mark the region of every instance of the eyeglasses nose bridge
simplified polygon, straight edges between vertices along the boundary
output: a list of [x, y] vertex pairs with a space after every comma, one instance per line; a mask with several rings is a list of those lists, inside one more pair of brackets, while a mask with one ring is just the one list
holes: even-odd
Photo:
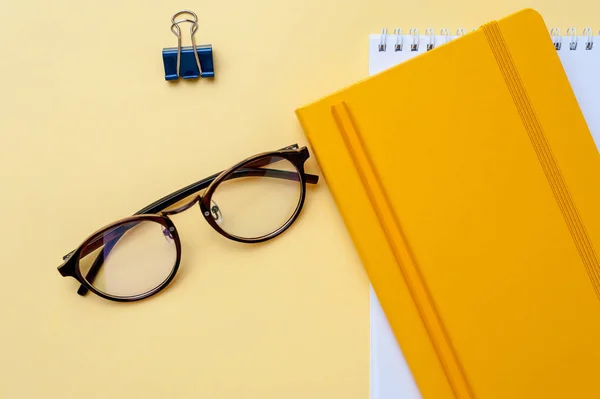
[[189, 209], [197, 203], [201, 203], [202, 197], [199, 195], [197, 195], [189, 202], [181, 206], [174, 209], [163, 211], [159, 213], [163, 216], [168, 216], [178, 214], [183, 212]]

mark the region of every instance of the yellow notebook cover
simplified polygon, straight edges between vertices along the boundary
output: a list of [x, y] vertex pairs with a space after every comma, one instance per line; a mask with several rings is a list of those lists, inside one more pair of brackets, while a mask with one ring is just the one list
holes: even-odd
[[297, 114], [408, 364], [425, 399], [474, 398], [496, 399], [539, 398], [599, 398], [598, 377], [600, 365], [600, 158], [542, 19], [537, 12], [527, 9], [485, 25], [473, 32], [297, 110]]

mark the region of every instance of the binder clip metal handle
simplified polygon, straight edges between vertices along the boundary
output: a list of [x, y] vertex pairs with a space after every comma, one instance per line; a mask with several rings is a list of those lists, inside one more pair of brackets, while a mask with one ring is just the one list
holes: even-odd
[[[162, 53], [165, 71], [165, 77], [166, 81], [177, 80], [181, 77], [185, 79], [196, 79], [200, 77], [214, 77], [214, 67], [212, 55], [212, 45], [206, 45], [196, 46], [195, 35], [198, 28], [198, 19], [196, 14], [189, 10], [182, 10], [173, 15], [171, 19], [171, 31], [178, 38], [177, 48], [164, 48]], [[190, 33], [192, 46], [182, 47], [181, 23], [190, 23]], [[175, 19], [187, 13], [191, 18]]]

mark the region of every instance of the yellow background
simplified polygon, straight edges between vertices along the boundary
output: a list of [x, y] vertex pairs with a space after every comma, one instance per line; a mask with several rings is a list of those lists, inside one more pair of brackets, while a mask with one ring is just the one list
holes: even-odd
[[[315, 0], [296, 2], [275, 0], [196, 2], [111, 1], [89, 2], [0, 0], [0, 176], [2, 221], [0, 236], [0, 398], [50, 397], [245, 398], [368, 398], [369, 386], [369, 320], [368, 281], [325, 184], [310, 188], [303, 213], [296, 225], [275, 241], [251, 247], [227, 241], [210, 229], [196, 209], [174, 218], [183, 242], [183, 258], [179, 276], [163, 294], [134, 304], [111, 303], [92, 295], [79, 298], [75, 280], [61, 278], [56, 269], [63, 256], [96, 228], [131, 213], [166, 194], [255, 153], [305, 141], [293, 109], [367, 75], [368, 34], [395, 27], [472, 28], [525, 7], [538, 8], [550, 26], [600, 27], [598, 2], [531, 1], [484, 2], [431, 0], [420, 2], [354, 0], [342, 2]], [[169, 28], [171, 14], [186, 7], [199, 13], [198, 44], [213, 44], [217, 79], [172, 84], [165, 82], [160, 49], [177, 43]], [[319, 173], [312, 157], [306, 169]]]

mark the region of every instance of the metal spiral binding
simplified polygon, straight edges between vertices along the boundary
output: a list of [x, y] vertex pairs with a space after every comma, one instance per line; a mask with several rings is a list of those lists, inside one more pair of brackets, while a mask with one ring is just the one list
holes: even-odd
[[425, 30], [425, 35], [428, 36], [428, 42], [426, 46], [427, 51], [428, 51], [432, 50], [435, 46], [435, 33], [432, 27]]
[[394, 51], [402, 51], [403, 49], [403, 38], [402, 29], [400, 28], [396, 28], [394, 31], [394, 35], [396, 35], [396, 42], [394, 47]]
[[[394, 52], [403, 51], [404, 49], [404, 35], [401, 28], [395, 28], [392, 35], [395, 37], [394, 48]], [[409, 47], [411, 51], [419, 51], [420, 41], [420, 36], [418, 28], [412, 28], [408, 31], [411, 38]], [[426, 50], [429, 51], [435, 48], [437, 44], [435, 31], [432, 27], [425, 30], [425, 36], [427, 36]], [[380, 37], [378, 48], [378, 52], [387, 52], [387, 42], [389, 34], [387, 28], [383, 28]], [[440, 32], [440, 36], [444, 36], [445, 40], [443, 44], [448, 43], [451, 39], [450, 29], [444, 28]], [[456, 33], [456, 36], [461, 36], [466, 33], [465, 29], [459, 28]]]
[[[593, 47], [593, 32], [591, 28], [585, 28], [583, 31], [583, 36], [586, 36], [586, 40], [585, 47], [586, 50], [591, 50]], [[599, 30], [599, 34], [600, 36], [600, 32]]]
[[384, 52], [386, 51], [387, 43], [387, 29], [385, 28], [383, 28], [381, 35], [380, 42], [378, 48], [379, 52]]
[[[557, 51], [562, 50], [563, 37], [568, 38], [568, 47], [569, 51], [576, 51], [579, 46], [586, 50], [592, 50], [594, 46], [594, 39], [600, 36], [600, 30], [596, 36], [591, 28], [584, 28], [581, 36], [585, 37], [585, 42], [580, 46], [579, 43], [580, 37], [576, 28], [570, 27], [563, 36], [560, 28], [553, 28], [549, 31], [554, 46]], [[441, 43], [436, 43], [436, 35], [433, 28], [427, 28], [424, 35], [427, 39], [426, 44], [426, 50], [429, 51], [433, 49], [438, 45], [447, 43], [453, 39], [448, 28], [441, 29], [440, 35], [446, 39]], [[411, 51], [419, 51], [420, 39], [421, 37], [417, 28], [411, 28], [408, 33], [410, 37], [408, 46]], [[401, 28], [395, 28], [393, 32], [394, 40], [394, 52], [404, 51], [404, 35]], [[388, 30], [385, 27], [382, 31], [378, 47], [379, 52], [383, 52], [387, 51]], [[459, 28], [456, 32], [455, 36], [460, 37], [466, 34], [465, 28]]]
[[550, 32], [551, 38], [552, 36], [552, 41], [556, 50], [561, 50], [562, 43], [562, 39], [561, 30], [558, 28], [552, 28]]
[[440, 35], [445, 37], [445, 43], [448, 43], [450, 40], [450, 33], [449, 29], [444, 28], [440, 30]]
[[[578, 44], [579, 36], [576, 28], [572, 27], [567, 30], [567, 31], [564, 37], [569, 37], [569, 50], [574, 51], [578, 49]], [[583, 29], [582, 34], [585, 38], [585, 42], [582, 47], [586, 50], [592, 50], [594, 43], [594, 37], [593, 30], [589, 27]], [[562, 37], [560, 28], [552, 28], [550, 32], [554, 46], [557, 50], [561, 50], [562, 46]], [[597, 35], [600, 36], [600, 30]]]
[[567, 36], [570, 36], [569, 49], [572, 50], [576, 50], [577, 48], [578, 41], [577, 32], [576, 28], [568, 28], [567, 31]]
[[409, 35], [412, 35], [412, 42], [410, 46], [410, 50], [413, 51], [418, 51], [419, 49], [419, 32], [417, 28], [411, 28], [409, 31]]

